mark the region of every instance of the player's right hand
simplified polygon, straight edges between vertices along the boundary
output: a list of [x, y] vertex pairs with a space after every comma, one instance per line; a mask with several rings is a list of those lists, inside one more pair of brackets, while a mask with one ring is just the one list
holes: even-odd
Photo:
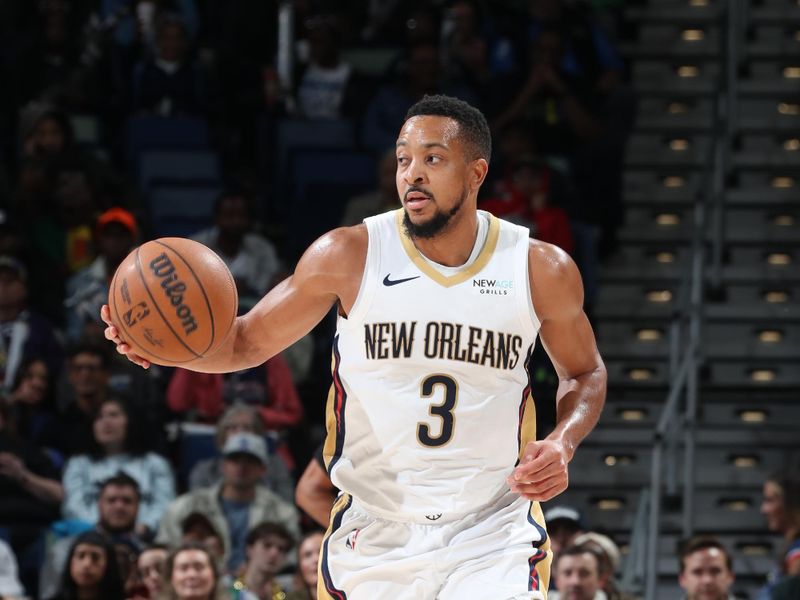
[[116, 327], [111, 320], [109, 306], [105, 304], [101, 307], [100, 316], [107, 326], [104, 332], [105, 338], [115, 343], [117, 352], [126, 356], [129, 360], [145, 369], [149, 368], [150, 362], [134, 353], [132, 348], [119, 337], [119, 333]]

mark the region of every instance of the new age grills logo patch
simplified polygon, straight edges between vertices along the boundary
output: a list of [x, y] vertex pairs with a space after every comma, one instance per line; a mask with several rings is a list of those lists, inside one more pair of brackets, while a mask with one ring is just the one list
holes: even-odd
[[188, 335], [197, 329], [197, 324], [190, 307], [184, 303], [184, 293], [186, 290], [186, 284], [180, 280], [175, 272], [175, 267], [168, 256], [164, 252], [151, 261], [149, 265], [154, 275], [160, 279], [160, 284], [171, 304], [175, 309], [175, 313], [181, 321], [185, 334]]
[[490, 296], [509, 296], [514, 294], [513, 280], [489, 279], [473, 279], [471, 289], [473, 295]]

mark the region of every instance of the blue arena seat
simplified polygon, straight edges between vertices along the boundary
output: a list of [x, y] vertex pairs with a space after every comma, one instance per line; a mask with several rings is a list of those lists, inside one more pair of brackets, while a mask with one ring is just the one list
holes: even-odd
[[219, 161], [216, 154], [207, 150], [147, 150], [140, 155], [138, 166], [138, 180], [140, 189], [146, 192], [152, 186], [162, 184], [205, 184], [219, 187], [221, 177]]
[[152, 232], [155, 237], [172, 236], [188, 237], [202, 229], [211, 225], [213, 218], [213, 205], [220, 192], [220, 188], [216, 185], [162, 184], [152, 188], [149, 195], [149, 214], [151, 221]]
[[184, 116], [178, 117], [164, 117], [152, 115], [136, 115], [129, 118], [126, 123], [126, 156], [128, 161], [134, 164], [143, 151], [157, 149], [168, 150], [181, 149], [207, 149], [209, 145], [209, 135], [207, 123], [202, 119]]
[[291, 179], [294, 191], [288, 217], [288, 251], [290, 256], [297, 256], [318, 236], [339, 225], [345, 205], [349, 199], [375, 186], [375, 162], [371, 156], [360, 152], [337, 149], [302, 149], [293, 153], [291, 159]]

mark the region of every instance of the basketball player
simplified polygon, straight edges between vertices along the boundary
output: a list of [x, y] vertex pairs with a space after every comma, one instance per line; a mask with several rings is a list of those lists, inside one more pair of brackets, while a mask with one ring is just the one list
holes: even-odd
[[[293, 275], [273, 289], [247, 315], [238, 318], [228, 339], [216, 355], [192, 362], [191, 369], [224, 372], [256, 366], [308, 333], [335, 304], [339, 315], [333, 346], [333, 384], [327, 407], [328, 436], [323, 454], [333, 482], [342, 492], [334, 506], [320, 560], [319, 597], [351, 600], [398, 599], [545, 599], [549, 576], [550, 551], [539, 502], [556, 496], [568, 487], [568, 465], [578, 445], [596, 423], [604, 402], [607, 375], [582, 306], [582, 282], [573, 261], [558, 248], [529, 238], [528, 230], [476, 210], [477, 193], [487, 174], [491, 149], [490, 131], [482, 114], [462, 101], [443, 96], [425, 97], [411, 108], [397, 140], [397, 187], [403, 208], [366, 219], [361, 225], [333, 230], [314, 242], [301, 258]], [[545, 439], [535, 442], [535, 417], [525, 366], [539, 333], [560, 378], [556, 429]], [[106, 335], [132, 362], [148, 367], [120, 338], [105, 309]]]

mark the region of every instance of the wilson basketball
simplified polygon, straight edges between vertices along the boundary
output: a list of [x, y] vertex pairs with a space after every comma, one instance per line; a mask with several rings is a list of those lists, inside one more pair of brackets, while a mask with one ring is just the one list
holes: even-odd
[[182, 238], [161, 238], [141, 245], [128, 255], [119, 266], [111, 282], [109, 294], [109, 306], [111, 317], [123, 341], [130, 345], [136, 354], [156, 364], [168, 366], [182, 365], [214, 353], [230, 331], [237, 313], [238, 295], [233, 277], [220, 257], [201, 243]]

